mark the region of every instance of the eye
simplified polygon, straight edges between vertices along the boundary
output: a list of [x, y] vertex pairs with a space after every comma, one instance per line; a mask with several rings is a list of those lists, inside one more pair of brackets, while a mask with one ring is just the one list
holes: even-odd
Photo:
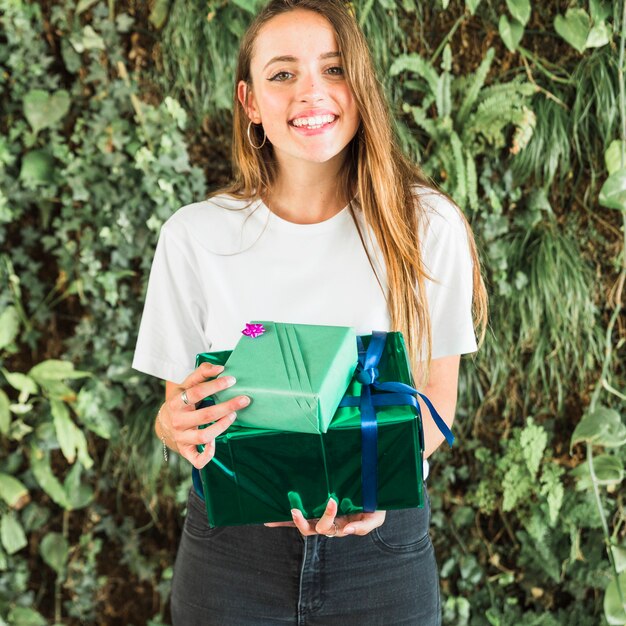
[[280, 71], [268, 79], [269, 81], [283, 82], [288, 79], [291, 75], [291, 73], [286, 71]]
[[339, 66], [331, 66], [333, 67], [329, 67], [326, 71], [332, 75], [336, 76], [340, 76], [344, 75], [344, 71], [343, 67]]

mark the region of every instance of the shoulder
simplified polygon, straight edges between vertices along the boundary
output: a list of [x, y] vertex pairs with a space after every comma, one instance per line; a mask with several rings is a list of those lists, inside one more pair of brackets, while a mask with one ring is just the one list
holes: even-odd
[[182, 206], [163, 224], [161, 231], [163, 235], [188, 245], [197, 245], [210, 251], [220, 253], [222, 248], [226, 249], [241, 242], [244, 231], [254, 230], [255, 223], [263, 220], [258, 210], [261, 205], [260, 200], [253, 200], [239, 199], [226, 194], [219, 194], [204, 200]]

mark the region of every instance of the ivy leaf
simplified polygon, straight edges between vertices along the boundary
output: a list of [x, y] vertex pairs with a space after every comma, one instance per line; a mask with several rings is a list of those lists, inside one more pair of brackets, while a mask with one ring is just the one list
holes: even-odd
[[69, 410], [66, 404], [59, 400], [51, 399], [51, 407], [57, 438], [62, 451], [69, 464], [73, 464], [76, 459], [77, 451], [82, 462], [87, 469], [92, 466], [93, 462], [87, 452], [87, 444], [84, 433], [75, 425], [70, 416]]
[[54, 171], [54, 160], [52, 156], [44, 150], [34, 150], [25, 154], [22, 161], [19, 178], [28, 186], [35, 186], [52, 182]]
[[609, 43], [612, 38], [612, 31], [606, 22], [600, 22], [592, 27], [590, 31], [585, 44], [585, 48], [601, 47]]
[[72, 362], [52, 359], [49, 359], [36, 365], [29, 371], [29, 375], [44, 387], [47, 380], [58, 381], [69, 379], [76, 379], [91, 376], [89, 372], [75, 370]]
[[[626, 168], [626, 141], [618, 140], [613, 140], [606, 151], [604, 156], [606, 165], [609, 175], [611, 175], [622, 167]], [[624, 161], [622, 164], [622, 144], [624, 151]]]
[[65, 479], [63, 486], [72, 510], [81, 509], [90, 504], [93, 499], [94, 492], [91, 486], [81, 482], [82, 470], [81, 464], [77, 463], [72, 466]]
[[47, 626], [48, 622], [39, 612], [31, 608], [17, 606], [12, 608], [8, 615], [9, 624], [20, 626]]
[[8, 512], [3, 515], [0, 521], [0, 539], [4, 548], [8, 554], [13, 554], [25, 547], [28, 543], [23, 529], [14, 512]]
[[591, 17], [594, 24], [596, 24], [603, 21], [610, 16], [611, 12], [609, 5], [601, 0], [590, 0], [589, 4]]
[[565, 16], [557, 15], [554, 22], [554, 27], [556, 31], [564, 40], [581, 53], [585, 50], [587, 39], [591, 28], [589, 16], [584, 9], [571, 8], [566, 11]]
[[10, 410], [10, 401], [8, 397], [4, 391], [0, 388], [0, 434], [7, 435], [9, 431], [11, 419]]
[[255, 0], [232, 0], [232, 4], [233, 4], [243, 9], [253, 15], [255, 14], [257, 9]]
[[163, 27], [169, 14], [171, 0], [156, 0], [148, 18], [153, 27], [159, 30]]
[[10, 386], [19, 391], [20, 391], [20, 402], [23, 403], [31, 395], [38, 393], [38, 388], [35, 382], [31, 378], [24, 374], [18, 372], [12, 373], [4, 369], [1, 370]]
[[15, 307], [11, 306], [5, 308], [0, 316], [0, 350], [10, 345], [14, 340], [17, 335], [19, 328], [19, 318]]
[[482, 0], [466, 0], [465, 3], [466, 9], [469, 11], [470, 15], [474, 15], [476, 10], [479, 5], [481, 1]]
[[530, 17], [531, 11], [531, 6], [529, 0], [506, 0], [507, 7], [514, 18], [524, 26], [526, 25]]
[[10, 507], [17, 509], [22, 508], [30, 499], [28, 489], [19, 480], [8, 474], [0, 472], [0, 495]]
[[52, 472], [49, 459], [49, 455], [41, 450], [31, 445], [30, 466], [34, 476], [41, 487], [50, 497], [56, 504], [67, 510], [72, 510], [66, 493], [61, 483]]
[[499, 32], [502, 39], [509, 51], [515, 52], [520, 42], [524, 32], [523, 24], [514, 19], [510, 21], [507, 16], [503, 14], [500, 18], [499, 25]]
[[67, 539], [62, 534], [55, 532], [50, 532], [44, 536], [40, 545], [40, 553], [44, 561], [59, 575], [63, 572], [69, 555], [69, 545]]
[[35, 89], [30, 91], [24, 96], [23, 103], [24, 114], [36, 135], [40, 130], [54, 126], [68, 113], [70, 106], [70, 98], [69, 93], [65, 90], [59, 90], [51, 94], [43, 90]]
[[602, 206], [622, 211], [626, 211], [626, 167], [617, 170], [611, 174], [603, 184], [599, 194], [599, 202]]
[[[606, 486], [620, 484], [624, 476], [624, 471], [621, 459], [614, 455], [605, 454], [593, 457], [593, 463], [594, 471], [598, 484]], [[584, 490], [592, 487], [592, 482], [590, 470], [588, 461], [579, 465], [570, 472], [578, 478], [577, 490]]]
[[607, 447], [619, 447], [626, 444], [626, 426], [622, 423], [620, 415], [614, 410], [607, 407], [599, 407], [591, 413], [586, 414], [578, 424], [575, 429], [571, 439], [571, 447], [580, 442], [584, 442]]
[[100, 0], [79, 0], [75, 10], [75, 15], [77, 16], [86, 11]]
[[626, 596], [626, 572], [622, 572], [618, 577], [617, 581], [613, 577], [606, 590], [604, 598], [604, 611], [605, 617], [609, 625], [614, 626], [623, 626], [626, 622], [626, 614], [620, 596], [618, 584], [623, 596]]

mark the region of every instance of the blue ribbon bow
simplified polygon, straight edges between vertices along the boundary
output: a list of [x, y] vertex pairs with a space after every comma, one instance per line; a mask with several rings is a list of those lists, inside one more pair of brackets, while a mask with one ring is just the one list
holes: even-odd
[[[356, 378], [363, 385], [360, 396], [349, 397], [345, 395], [338, 407], [359, 407], [361, 416], [362, 460], [362, 491], [364, 512], [374, 512], [377, 506], [377, 476], [378, 472], [377, 461], [378, 428], [375, 408], [380, 406], [405, 405], [413, 406], [420, 411], [417, 396], [421, 397], [428, 408], [435, 423], [451, 446], [454, 441], [454, 435], [426, 396], [409, 385], [397, 382], [378, 382], [378, 366], [385, 346], [387, 333], [380, 331], [373, 331], [367, 350], [365, 350], [361, 337], [357, 336], [358, 358]], [[372, 389], [379, 393], [372, 395]]]

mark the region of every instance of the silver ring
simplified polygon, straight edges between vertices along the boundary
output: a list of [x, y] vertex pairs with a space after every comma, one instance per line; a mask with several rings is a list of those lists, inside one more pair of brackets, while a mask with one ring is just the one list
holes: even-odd
[[191, 403], [188, 398], [187, 395], [187, 390], [183, 390], [181, 397], [182, 400], [185, 405], [190, 405]]
[[336, 523], [334, 521], [333, 524], [333, 528], [334, 532], [332, 534], [328, 534], [324, 535], [328, 538], [332, 538], [335, 537], [338, 533], [339, 529]]

